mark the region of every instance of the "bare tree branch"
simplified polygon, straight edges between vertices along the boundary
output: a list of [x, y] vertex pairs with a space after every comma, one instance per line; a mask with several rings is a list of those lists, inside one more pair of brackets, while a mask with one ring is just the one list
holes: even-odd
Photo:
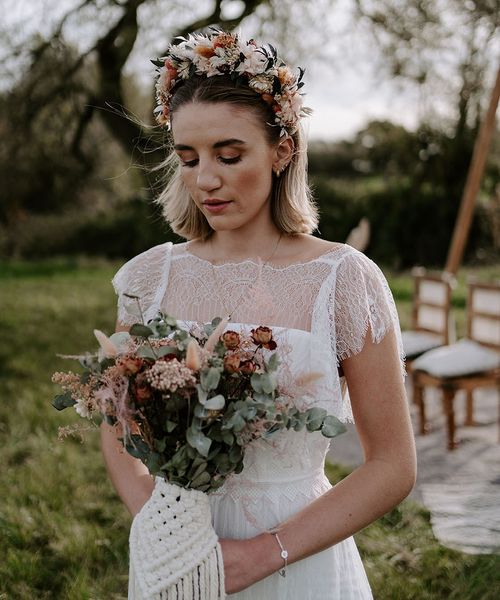
[[31, 51], [33, 62], [35, 62], [41, 59], [45, 51], [52, 45], [53, 41], [60, 38], [63, 30], [64, 26], [70, 17], [79, 12], [88, 5], [95, 4], [95, 0], [83, 0], [81, 3], [70, 10], [64, 15], [50, 37]]
[[211, 25], [219, 25], [222, 29], [231, 30], [239, 25], [243, 19], [255, 12], [258, 6], [262, 4], [268, 4], [270, 0], [248, 0], [244, 2], [244, 8], [242, 12], [238, 17], [231, 19], [221, 19], [221, 10], [222, 0], [217, 0], [213, 12], [206, 17], [193, 22], [179, 30], [176, 35], [181, 36], [185, 36], [191, 32], [201, 30]]

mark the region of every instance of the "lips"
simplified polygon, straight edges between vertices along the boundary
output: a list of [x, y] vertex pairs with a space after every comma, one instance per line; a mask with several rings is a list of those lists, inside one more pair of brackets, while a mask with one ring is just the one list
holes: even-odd
[[209, 212], [214, 213], [218, 213], [223, 211], [233, 201], [228, 201], [216, 198], [211, 198], [203, 201], [203, 205]]

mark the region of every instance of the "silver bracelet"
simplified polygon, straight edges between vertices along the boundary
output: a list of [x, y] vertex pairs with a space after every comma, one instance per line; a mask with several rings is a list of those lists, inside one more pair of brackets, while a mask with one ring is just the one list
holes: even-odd
[[278, 570], [278, 572], [282, 577], [286, 577], [286, 573], [288, 554], [287, 550], [284, 548], [278, 536], [277, 530], [269, 530], [269, 533], [273, 534], [275, 536], [278, 543], [280, 547], [281, 551], [280, 555], [284, 562], [284, 564], [283, 568]]

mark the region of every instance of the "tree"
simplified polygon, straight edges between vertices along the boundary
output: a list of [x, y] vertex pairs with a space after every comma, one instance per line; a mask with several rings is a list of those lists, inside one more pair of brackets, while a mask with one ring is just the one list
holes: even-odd
[[[134, 59], [133, 50], [139, 43], [143, 56], [162, 56], [173, 37], [213, 25], [232, 30], [251, 16], [254, 29], [274, 30], [276, 36], [295, 33], [291, 22], [298, 28], [336, 0], [322, 0], [299, 21], [292, 18], [298, 3], [291, 0], [224, 0], [193, 2], [154, 0], [73, 0], [72, 3], [32, 4], [30, 9], [54, 11], [38, 19], [31, 31], [19, 23], [5, 20], [1, 26], [3, 62], [0, 58], [3, 86], [0, 90], [0, 130], [3, 139], [0, 174], [7, 185], [0, 192], [0, 227], [3, 239], [3, 253], [19, 254], [26, 232], [39, 231], [41, 223], [48, 228], [47, 237], [59, 237], [61, 229], [49, 216], [54, 213], [66, 214], [65, 226], [74, 227], [101, 207], [113, 205], [117, 189], [121, 186], [121, 196], [129, 200], [141, 195], [150, 196], [155, 184], [149, 168], [164, 159], [164, 134], [152, 128], [153, 76], [143, 86], [143, 79], [130, 76], [130, 62]], [[302, 36], [302, 44], [311, 44]], [[145, 66], [152, 72], [149, 60]], [[120, 172], [128, 174], [115, 179]]]

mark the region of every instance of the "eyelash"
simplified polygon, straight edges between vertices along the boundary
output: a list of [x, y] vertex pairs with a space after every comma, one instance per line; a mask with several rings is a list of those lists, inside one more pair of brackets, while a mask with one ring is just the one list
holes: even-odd
[[[230, 158], [218, 157], [219, 160], [224, 164], [228, 165], [232, 165], [237, 163], [241, 161], [241, 156], [235, 156], [237, 157]], [[196, 166], [198, 162], [198, 159], [194, 159], [194, 160], [182, 162], [181, 165], [189, 168], [192, 168]]]

